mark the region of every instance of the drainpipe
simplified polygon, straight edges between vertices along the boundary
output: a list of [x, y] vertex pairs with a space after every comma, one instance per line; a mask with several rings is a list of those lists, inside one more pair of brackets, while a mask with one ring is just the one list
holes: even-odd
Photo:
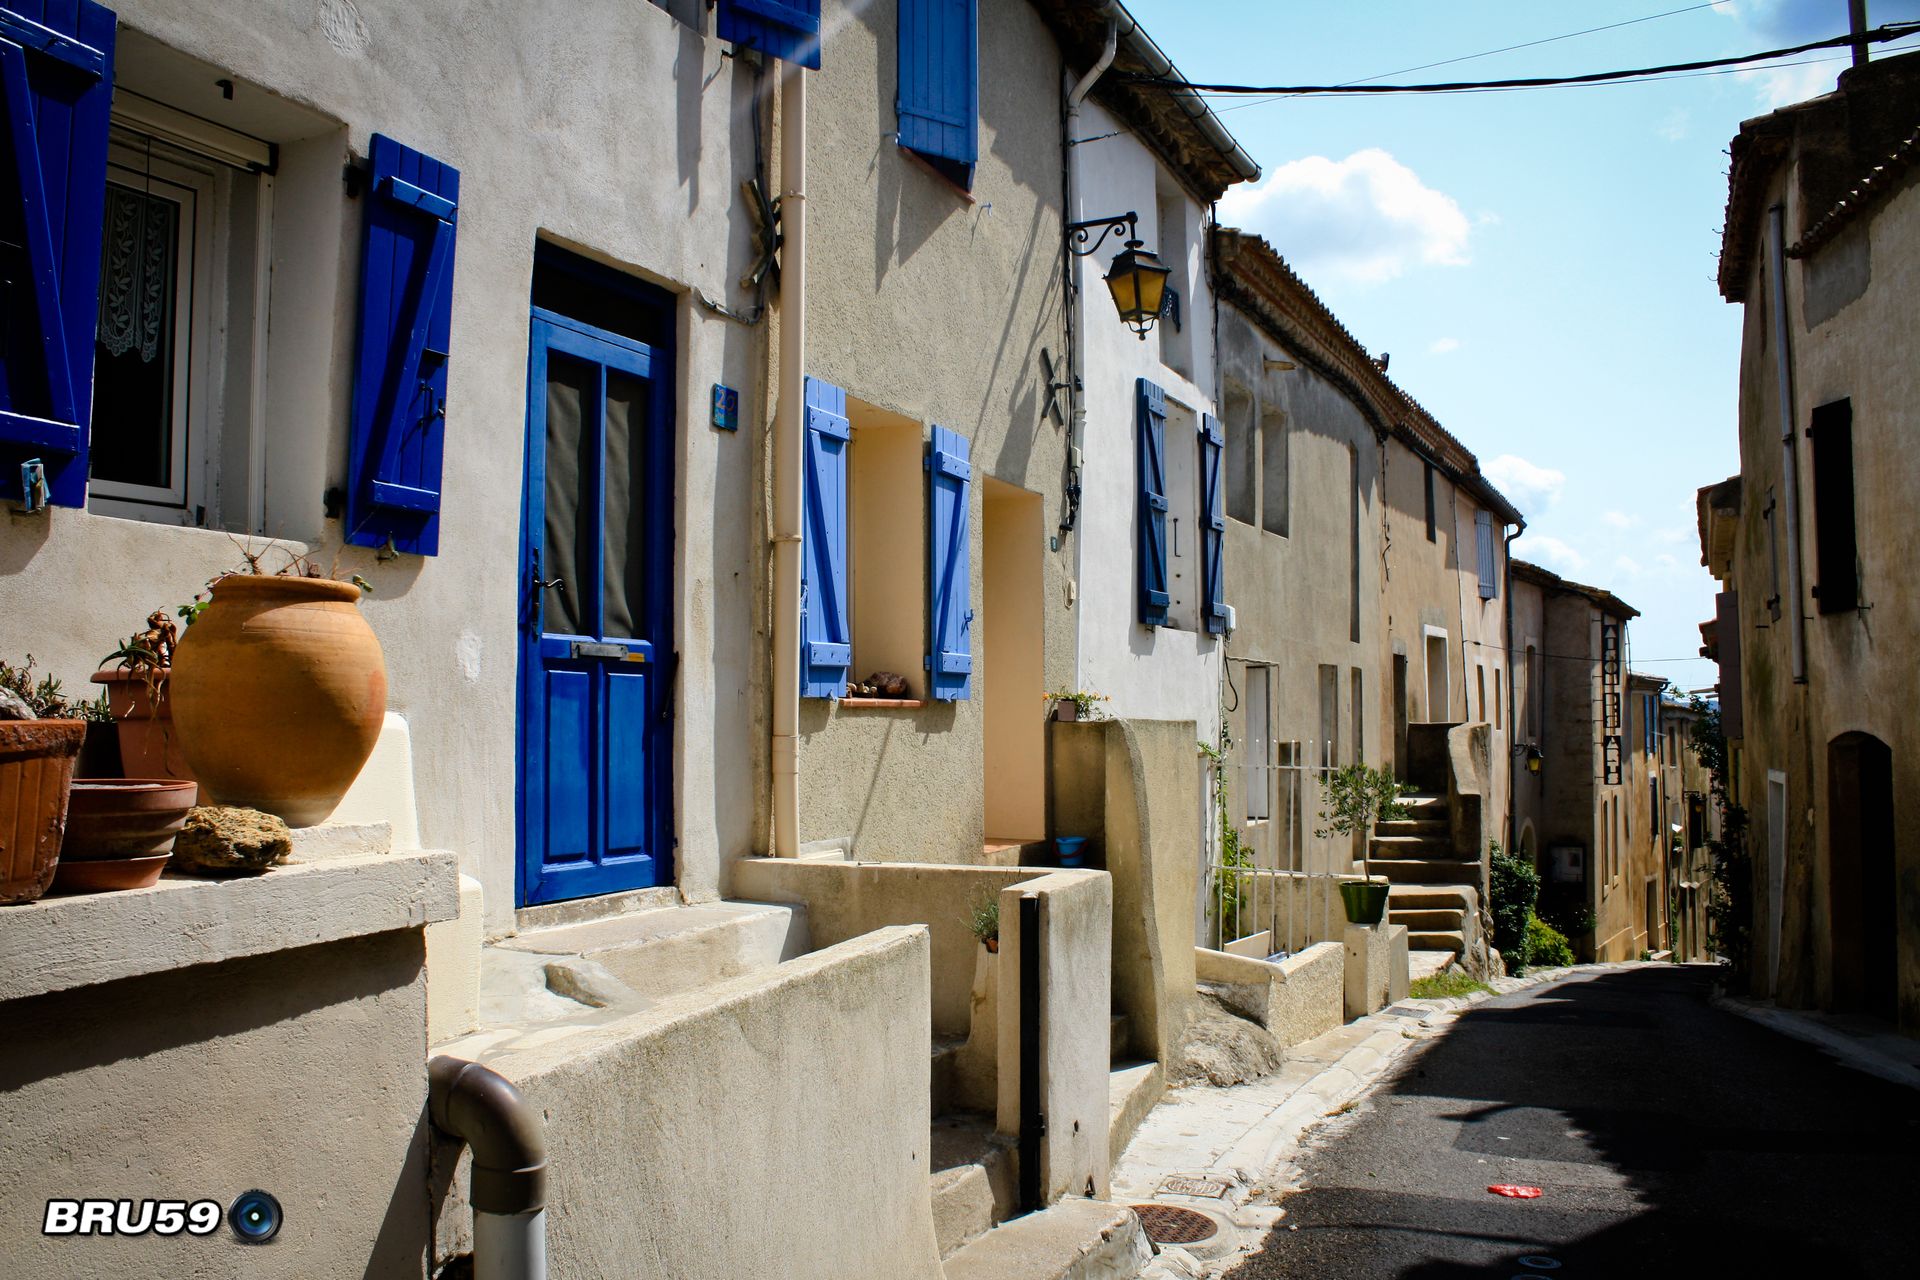
[[1794, 397], [1784, 264], [1784, 204], [1776, 202], [1769, 210], [1769, 268], [1771, 276], [1771, 327], [1775, 341], [1778, 410], [1785, 509], [1792, 680], [1799, 685], [1807, 681], [1799, 504], [1799, 471], [1797, 459]]
[[[1078, 312], [1083, 300], [1084, 259], [1066, 250], [1064, 238], [1061, 244], [1067, 267], [1068, 380], [1072, 406], [1068, 435], [1069, 474], [1067, 519], [1077, 523], [1086, 419], [1084, 396], [1084, 349]], [[1109, 69], [1117, 53], [1118, 23], [1109, 10], [1102, 54], [1067, 94], [1063, 140], [1064, 207], [1067, 222], [1078, 218], [1074, 154], [1082, 105], [1101, 76]], [[1079, 584], [1083, 559], [1084, 539], [1076, 538], [1074, 583]], [[1083, 687], [1080, 667], [1083, 645], [1075, 642], [1075, 688]], [[1079, 630], [1076, 612], [1076, 638]]]
[[546, 1280], [545, 1227], [547, 1165], [543, 1118], [510, 1081], [479, 1063], [440, 1055], [429, 1062], [429, 1114], [434, 1127], [466, 1144], [472, 1153], [470, 1201], [474, 1220], [474, 1273], [476, 1280]]
[[773, 852], [776, 857], [795, 858], [799, 853], [797, 751], [800, 625], [800, 557], [802, 553], [803, 416], [806, 278], [806, 77], [804, 69], [790, 61], [781, 61], [781, 264], [778, 410], [775, 417], [771, 467], [774, 598], [772, 637], [773, 700], [771, 738]]
[[[1517, 708], [1515, 656], [1513, 638], [1512, 545], [1525, 531], [1526, 523], [1522, 519], [1504, 539], [1505, 555], [1503, 566], [1503, 635], [1507, 673], [1507, 706], [1509, 795], [1504, 847], [1509, 856], [1515, 852], [1517, 827], [1514, 812], [1519, 783], [1517, 764], [1520, 758], [1517, 748], [1521, 735], [1516, 715]], [[1530, 689], [1530, 696], [1537, 697], [1539, 693]]]

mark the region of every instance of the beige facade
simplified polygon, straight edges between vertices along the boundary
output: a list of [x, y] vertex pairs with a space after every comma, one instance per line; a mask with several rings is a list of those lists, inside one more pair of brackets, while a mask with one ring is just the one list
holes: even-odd
[[1838, 91], [1745, 123], [1735, 140], [1719, 282], [1724, 297], [1745, 307], [1739, 386], [1740, 474], [1701, 493], [1703, 560], [1724, 588], [1708, 644], [1721, 663], [1721, 697], [1752, 868], [1751, 985], [1785, 1005], [1871, 1011], [1909, 1028], [1920, 1024], [1920, 804], [1916, 799], [1913, 644], [1920, 608], [1905, 582], [1911, 559], [1907, 529], [1920, 487], [1910, 452], [1917, 382], [1912, 362], [1888, 355], [1916, 326], [1920, 200], [1915, 184], [1914, 96], [1920, 84], [1920, 60], [1906, 54], [1845, 72]]

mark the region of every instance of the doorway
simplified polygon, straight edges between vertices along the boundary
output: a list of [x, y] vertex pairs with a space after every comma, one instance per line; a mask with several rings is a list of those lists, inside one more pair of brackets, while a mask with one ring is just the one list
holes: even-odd
[[1897, 989], [1892, 757], [1890, 748], [1876, 737], [1854, 731], [1831, 741], [1828, 754], [1829, 936], [1834, 1008], [1895, 1018]]
[[988, 477], [982, 484], [983, 619], [975, 624], [975, 640], [983, 667], [984, 789], [986, 831], [990, 842], [1028, 842], [1045, 837], [1045, 720], [1043, 656], [1043, 578], [1044, 521], [1041, 496]]
[[1448, 635], [1443, 631], [1429, 628], [1424, 635], [1424, 653], [1426, 692], [1426, 721], [1430, 723], [1443, 723], [1449, 720], [1450, 688], [1448, 661]]
[[1402, 781], [1408, 781], [1407, 727], [1410, 718], [1408, 676], [1408, 658], [1403, 652], [1392, 655], [1393, 753], [1396, 775]]
[[672, 755], [673, 415], [670, 303], [661, 295], [587, 264], [542, 254], [536, 273], [532, 313], [521, 562], [522, 606], [518, 729], [520, 906], [654, 886], [670, 876]]

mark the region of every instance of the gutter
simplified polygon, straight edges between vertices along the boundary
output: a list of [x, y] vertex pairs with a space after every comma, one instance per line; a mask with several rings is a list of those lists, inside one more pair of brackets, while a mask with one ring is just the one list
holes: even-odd
[[463, 1142], [472, 1153], [470, 1201], [474, 1214], [474, 1280], [546, 1280], [545, 1215], [547, 1200], [547, 1164], [543, 1117], [508, 1079], [478, 1063], [443, 1055], [428, 1063], [430, 1121], [440, 1131]]
[[782, 239], [777, 411], [773, 426], [771, 485], [773, 578], [771, 759], [772, 789], [772, 852], [775, 857], [793, 858], [799, 856], [797, 755], [800, 625], [800, 558], [802, 550], [803, 422], [805, 346], [807, 183], [806, 72], [795, 62], [781, 61], [780, 122], [782, 192], [780, 199]]
[[[1221, 153], [1243, 181], [1256, 181], [1261, 175], [1260, 167], [1229, 132], [1198, 93], [1190, 88], [1162, 89], [1177, 103], [1215, 149]], [[1112, 24], [1119, 23], [1119, 34], [1128, 53], [1141, 61], [1151, 76], [1182, 79], [1173, 63], [1118, 0], [1107, 0], [1099, 11]]]

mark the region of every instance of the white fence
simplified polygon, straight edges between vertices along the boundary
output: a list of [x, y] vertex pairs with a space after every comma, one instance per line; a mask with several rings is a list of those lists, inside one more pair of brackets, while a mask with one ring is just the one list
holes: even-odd
[[1229, 819], [1245, 814], [1245, 822], [1231, 821], [1235, 841], [1213, 840], [1209, 848], [1203, 885], [1206, 898], [1202, 938], [1208, 948], [1256, 957], [1297, 952], [1316, 942], [1340, 939], [1346, 920], [1336, 885], [1342, 880], [1357, 878], [1325, 868], [1308, 869], [1307, 792], [1318, 787], [1308, 780], [1335, 764], [1330, 756], [1317, 768], [1309, 767], [1303, 742], [1295, 740], [1238, 744], [1226, 776], [1246, 802]]

